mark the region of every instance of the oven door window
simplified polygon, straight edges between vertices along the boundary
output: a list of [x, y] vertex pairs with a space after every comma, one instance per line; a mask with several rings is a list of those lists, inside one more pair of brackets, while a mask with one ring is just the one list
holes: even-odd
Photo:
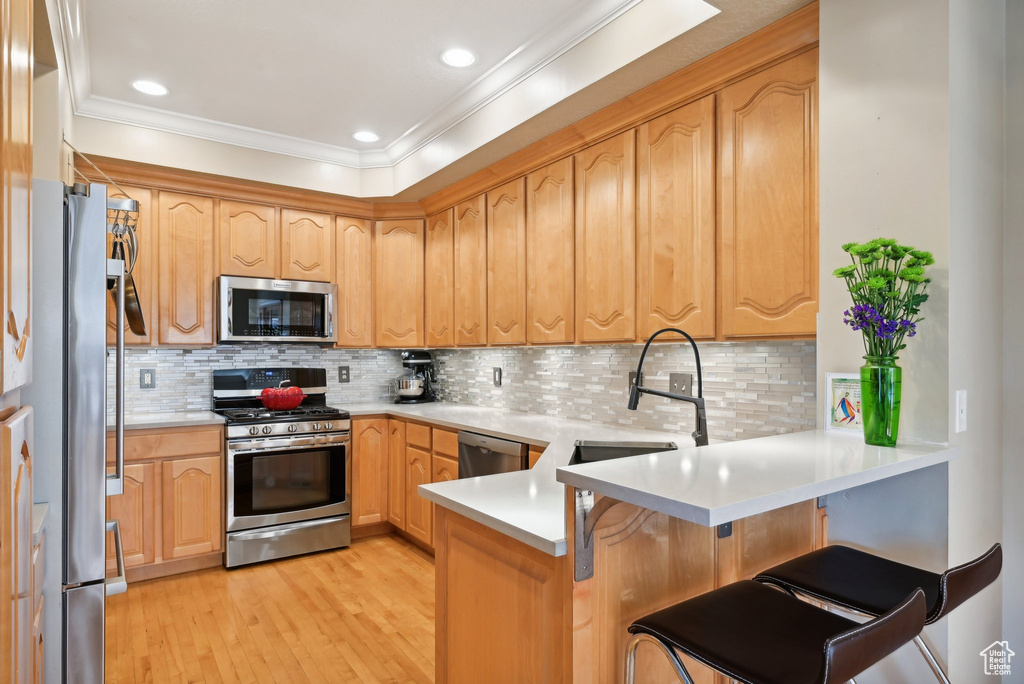
[[328, 298], [320, 293], [282, 292], [233, 288], [231, 298], [232, 334], [236, 336], [281, 337], [326, 337], [327, 319], [326, 303]]
[[234, 513], [236, 517], [275, 514], [312, 509], [345, 501], [345, 471], [344, 446], [331, 448], [239, 455], [235, 456], [235, 492]]

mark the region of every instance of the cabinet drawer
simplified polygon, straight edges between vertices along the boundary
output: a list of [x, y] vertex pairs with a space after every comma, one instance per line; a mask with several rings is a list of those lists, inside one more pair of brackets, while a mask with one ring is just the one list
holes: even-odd
[[[223, 451], [224, 443], [222, 426], [201, 426], [173, 429], [125, 431], [125, 461], [150, 460], [166, 457], [180, 457], [219, 454]], [[106, 450], [108, 463], [114, 463], [114, 432], [108, 431], [107, 435]]]
[[431, 429], [429, 426], [411, 423], [408, 423], [406, 433], [407, 443], [413, 445], [421, 447], [429, 450], [431, 447]]
[[458, 433], [456, 432], [434, 428], [433, 431], [433, 452], [457, 459], [458, 455]]

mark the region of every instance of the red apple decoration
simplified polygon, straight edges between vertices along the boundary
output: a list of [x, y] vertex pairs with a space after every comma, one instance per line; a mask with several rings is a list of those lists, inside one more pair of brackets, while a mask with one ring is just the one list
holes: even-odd
[[262, 402], [267, 409], [274, 410], [291, 410], [296, 408], [301, 404], [305, 397], [302, 389], [296, 386], [285, 386], [283, 382], [281, 387], [269, 387], [262, 390], [260, 397]]

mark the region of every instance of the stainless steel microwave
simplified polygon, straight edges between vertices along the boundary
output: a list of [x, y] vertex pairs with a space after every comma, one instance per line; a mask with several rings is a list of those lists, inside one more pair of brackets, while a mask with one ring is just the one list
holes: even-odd
[[320, 343], [333, 344], [336, 340], [333, 317], [337, 286], [329, 283], [222, 276], [218, 280], [219, 301], [218, 338], [220, 342]]

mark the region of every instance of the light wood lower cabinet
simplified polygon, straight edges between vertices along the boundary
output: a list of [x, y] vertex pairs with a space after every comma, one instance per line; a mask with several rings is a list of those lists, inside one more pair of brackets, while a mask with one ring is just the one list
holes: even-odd
[[406, 426], [403, 420], [388, 419], [388, 520], [399, 529], [406, 530]]
[[[435, 447], [433, 455], [431, 482], [443, 482], [458, 480], [458, 461], [457, 457], [453, 458], [443, 455]], [[437, 543], [438, 529], [437, 520], [438, 518], [437, 505], [432, 503], [433, 515], [432, 546], [436, 547]], [[435, 429], [435, 436], [440, 431]], [[447, 433], [449, 434], [456, 435], [456, 433]]]
[[388, 508], [389, 440], [388, 421], [385, 417], [372, 419], [357, 419], [352, 421], [352, 509], [351, 518], [353, 527], [384, 522], [388, 520]]
[[405, 530], [409, 535], [422, 542], [429, 545], [433, 545], [432, 524], [433, 509], [431, 502], [421, 496], [418, 491], [418, 486], [422, 484], [429, 484], [432, 479], [432, 456], [430, 450], [408, 444], [406, 451], [406, 523]]
[[32, 673], [34, 644], [32, 636], [33, 602], [32, 534], [33, 420], [32, 408], [25, 406], [0, 424], [0, 491], [2, 495], [0, 518], [5, 523], [0, 530], [0, 664], [5, 670], [0, 673], [0, 681], [28, 682]]
[[[223, 429], [219, 426], [199, 426], [184, 428], [127, 431], [125, 439], [124, 493], [107, 499], [107, 518], [119, 520], [128, 581], [134, 581], [221, 564], [224, 534], [224, 482]], [[112, 533], [107, 534], [107, 571], [110, 576], [116, 571]], [[113, 468], [113, 432], [107, 435], [108, 472]]]

